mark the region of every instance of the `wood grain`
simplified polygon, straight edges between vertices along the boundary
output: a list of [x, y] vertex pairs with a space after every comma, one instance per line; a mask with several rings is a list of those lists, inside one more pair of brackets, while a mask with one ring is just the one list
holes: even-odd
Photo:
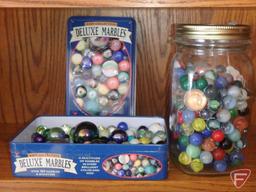
[[57, 7], [80, 7], [78, 8], [85, 7], [95, 7], [93, 8], [102, 7], [158, 7], [185, 7], [183, 6], [190, 7], [229, 7], [256, 7], [256, 2], [253, 0], [233, 0], [232, 3], [228, 0], [102, 0], [98, 1], [92, 0], [77, 0], [73, 1], [67, 0], [0, 0], [0, 7]]
[[[137, 23], [137, 115], [155, 115], [167, 117], [169, 108], [170, 66], [171, 59], [175, 51], [175, 45], [171, 41], [170, 34], [173, 34], [175, 23], [202, 23], [225, 24], [230, 21], [234, 21], [238, 23], [251, 25], [252, 29], [252, 36], [251, 57], [253, 61], [253, 66], [256, 70], [256, 8], [234, 8], [226, 9], [222, 8], [206, 9], [180, 9], [177, 8], [173, 9], [0, 9], [0, 87], [0, 123], [22, 123], [30, 121], [36, 116], [44, 114], [49, 114], [53, 115], [65, 113], [65, 81], [66, 25], [68, 17], [75, 15], [89, 15], [93, 16], [97, 15], [110, 16], [129, 16], [134, 17]], [[256, 102], [252, 108], [252, 117], [256, 116]]]
[[24, 126], [23, 124], [15, 124], [11, 125], [7, 124], [0, 124], [0, 146], [1, 150], [0, 161], [0, 186], [1, 192], [29, 192], [27, 191], [40, 192], [44, 191], [51, 192], [103, 192], [146, 192], [168, 192], [172, 191], [179, 192], [189, 192], [187, 191], [195, 192], [199, 191], [216, 192], [232, 192], [236, 191], [251, 192], [255, 192], [256, 182], [256, 163], [255, 165], [256, 158], [255, 154], [256, 150], [255, 148], [256, 142], [255, 138], [256, 136], [256, 129], [250, 129], [248, 147], [245, 154], [246, 158], [244, 167], [252, 170], [252, 173], [250, 177], [243, 187], [239, 191], [234, 187], [229, 176], [208, 177], [206, 176], [192, 176], [184, 174], [174, 166], [172, 162], [170, 162], [168, 178], [167, 180], [155, 181], [127, 181], [99, 180], [89, 180], [67, 179], [46, 179], [24, 178], [16, 178], [11, 175], [11, 166], [8, 147], [9, 149], [8, 141], [16, 135], [16, 131]]

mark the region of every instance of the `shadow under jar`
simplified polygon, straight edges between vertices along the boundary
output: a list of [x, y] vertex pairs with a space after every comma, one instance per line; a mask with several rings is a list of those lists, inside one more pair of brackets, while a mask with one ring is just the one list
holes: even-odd
[[249, 110], [253, 78], [253, 71], [251, 63], [246, 53], [247, 48], [250, 43], [250, 27], [245, 25], [195, 25], [181, 24], [176, 26], [176, 40], [177, 50], [172, 62], [172, 92], [170, 122], [170, 127], [172, 134], [171, 151], [174, 162], [184, 172], [190, 174], [197, 174], [212, 175], [227, 174], [232, 170], [243, 164], [244, 158], [242, 151], [246, 146], [246, 135], [249, 124]]

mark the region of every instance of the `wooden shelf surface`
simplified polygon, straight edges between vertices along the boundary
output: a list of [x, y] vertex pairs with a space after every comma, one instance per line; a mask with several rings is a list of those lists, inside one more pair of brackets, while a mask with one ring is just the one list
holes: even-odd
[[68, 0], [0, 0], [0, 7], [256, 7], [256, 0], [232, 0], [234, 1], [226, 0], [101, 0], [97, 1], [93, 0], [76, 0], [72, 1]]
[[179, 170], [170, 162], [168, 179], [160, 181], [123, 181], [101, 180], [90, 180], [68, 179], [48, 179], [26, 178], [16, 178], [12, 176], [8, 142], [12, 139], [23, 126], [24, 125], [11, 124], [0, 124], [0, 147], [1, 151], [0, 158], [0, 192], [29, 192], [27, 191], [39, 192], [45, 191], [50, 192], [91, 192], [116, 192], [114, 191], [123, 192], [168, 192], [172, 191], [176, 192], [201, 191], [213, 192], [241, 191], [255, 191], [256, 185], [256, 161], [255, 151], [256, 141], [255, 139], [256, 135], [254, 129], [249, 135], [248, 141], [249, 139], [248, 147], [245, 154], [246, 156], [246, 164], [243, 168], [248, 168], [252, 170], [252, 174], [244, 186], [239, 191], [234, 187], [229, 176], [208, 177], [206, 176], [192, 176], [184, 174]]

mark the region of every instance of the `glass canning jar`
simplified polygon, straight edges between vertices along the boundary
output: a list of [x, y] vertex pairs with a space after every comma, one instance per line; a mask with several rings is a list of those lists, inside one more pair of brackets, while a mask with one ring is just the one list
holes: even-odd
[[233, 169], [242, 164], [244, 159], [243, 150], [246, 146], [246, 135], [249, 124], [249, 110], [253, 79], [253, 69], [249, 58], [246, 53], [248, 45], [250, 44], [250, 27], [245, 25], [197, 25], [181, 24], [176, 26], [176, 36], [175, 40], [177, 46], [176, 53], [172, 61], [172, 76], [170, 120], [170, 127], [172, 135], [171, 148], [172, 157], [175, 163], [185, 172], [191, 174], [227, 174]]

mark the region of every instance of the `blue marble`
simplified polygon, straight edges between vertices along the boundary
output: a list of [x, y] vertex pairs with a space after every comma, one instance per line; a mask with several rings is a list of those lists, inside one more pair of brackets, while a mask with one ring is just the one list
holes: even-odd
[[38, 133], [33, 133], [31, 137], [31, 141], [35, 143], [42, 143], [46, 142], [46, 140], [44, 136]]
[[197, 146], [201, 145], [203, 141], [203, 138], [201, 134], [199, 133], [193, 133], [190, 137], [189, 135], [189, 140], [190, 144]]
[[225, 123], [221, 125], [221, 128], [224, 132], [224, 134], [228, 135], [233, 133], [235, 129], [233, 124], [229, 122], [227, 123]]
[[199, 114], [200, 117], [206, 120], [210, 118], [210, 117], [215, 113], [208, 109], [204, 109], [200, 111]]
[[237, 162], [242, 163], [244, 161], [244, 157], [242, 153], [237, 151], [235, 151], [231, 153], [229, 157], [229, 159], [231, 162], [231, 164], [237, 164]]
[[204, 129], [201, 133], [204, 138], [210, 137], [212, 135], [212, 131], [210, 129], [206, 128], [207, 129]]
[[179, 150], [180, 151], [186, 151], [186, 146], [179, 143], [178, 142], [177, 147]]
[[112, 54], [112, 59], [117, 62], [119, 63], [120, 62], [124, 59], [124, 53], [121, 51], [117, 51]]
[[187, 109], [182, 112], [183, 121], [186, 123], [191, 123], [195, 118], [195, 113], [194, 112]]
[[237, 100], [233, 97], [229, 95], [228, 95], [224, 97], [223, 100], [223, 104], [226, 109], [231, 109], [235, 108], [237, 104]]
[[217, 79], [215, 81], [215, 87], [219, 89], [225, 88], [228, 84], [227, 80], [223, 77], [221, 76], [217, 77]]
[[126, 174], [125, 170], [122, 169], [118, 171], [118, 176], [122, 177], [125, 176], [125, 172]]
[[227, 162], [223, 160], [218, 160], [214, 162], [214, 169], [219, 172], [225, 172], [227, 169]]
[[125, 176], [130, 177], [132, 175], [132, 171], [128, 169], [128, 170], [125, 171]]
[[212, 152], [204, 151], [200, 154], [200, 159], [203, 164], [209, 164], [213, 161], [213, 157], [211, 153]]
[[219, 100], [220, 96], [220, 94], [217, 88], [216, 89], [213, 85], [209, 85], [205, 88], [204, 92], [206, 96], [210, 99], [214, 99]]
[[184, 69], [180, 68], [175, 68], [174, 70], [174, 74], [177, 79], [181, 79], [179, 78], [183, 76], [186, 75], [186, 71]]
[[125, 131], [121, 130], [116, 130], [114, 131], [113, 131], [111, 135], [111, 139], [117, 143], [120, 144], [124, 142], [128, 141], [128, 137]]
[[84, 57], [82, 61], [82, 68], [83, 70], [87, 70], [91, 68], [92, 66], [92, 62], [90, 58], [88, 57]]
[[218, 121], [222, 123], [225, 123], [229, 121], [231, 117], [231, 116], [230, 112], [226, 109], [222, 109], [218, 111], [216, 115]]
[[125, 122], [120, 122], [117, 126], [117, 128], [124, 131], [128, 130], [128, 124]]

